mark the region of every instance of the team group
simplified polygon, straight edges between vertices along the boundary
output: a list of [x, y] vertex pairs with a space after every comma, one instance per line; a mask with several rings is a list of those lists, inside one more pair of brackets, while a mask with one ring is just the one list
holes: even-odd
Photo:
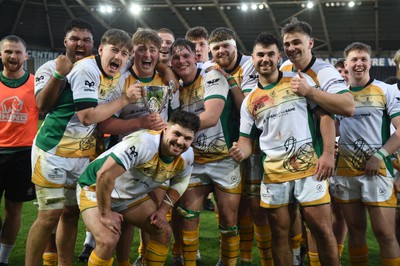
[[[379, 244], [382, 265], [400, 265], [399, 234], [396, 240], [396, 191], [400, 193], [400, 181], [395, 180], [398, 168], [397, 152], [400, 148], [400, 93], [397, 84], [391, 85], [370, 77], [371, 47], [358, 41], [344, 48], [344, 59], [333, 66], [313, 56], [312, 27], [307, 23], [294, 18], [281, 29], [282, 41], [269, 33], [260, 33], [255, 39], [251, 57], [237, 50], [235, 32], [221, 26], [210, 33], [203, 27], [190, 28], [185, 37], [175, 39], [173, 32], [165, 28], [157, 30], [138, 28], [131, 38], [124, 30], [110, 29], [103, 34], [96, 55], [91, 55], [94, 45], [92, 25], [81, 19], [72, 19], [65, 27], [65, 54], [41, 66], [33, 76], [21, 67], [27, 59], [26, 44], [22, 38], [11, 34], [0, 41], [0, 54], [4, 68], [0, 75], [1, 118], [0, 123], [0, 190], [5, 193], [5, 215], [0, 238], [0, 266], [7, 264], [20, 227], [22, 202], [37, 198], [38, 215], [27, 236], [25, 265], [72, 265], [80, 213], [87, 228], [85, 248], [80, 257], [90, 265], [113, 265], [115, 253], [118, 265], [129, 266], [134, 227], [142, 229], [138, 258], [132, 265], [164, 265], [173, 234], [172, 265], [196, 265], [200, 259], [199, 246], [200, 213], [205, 199], [212, 192], [216, 201], [220, 245], [218, 265], [251, 265], [253, 240], [257, 243], [261, 265], [303, 265], [302, 244], [306, 247], [309, 265], [339, 265], [347, 233], [350, 265], [368, 265], [368, 249], [366, 237], [368, 211], [372, 229]], [[171, 87], [165, 103], [154, 111], [146, 100], [148, 89], [165, 85]], [[37, 132], [39, 111], [47, 115]], [[111, 134], [115, 140], [106, 145], [103, 134]], [[288, 59], [280, 65], [283, 50]], [[335, 150], [335, 138], [339, 137]]]

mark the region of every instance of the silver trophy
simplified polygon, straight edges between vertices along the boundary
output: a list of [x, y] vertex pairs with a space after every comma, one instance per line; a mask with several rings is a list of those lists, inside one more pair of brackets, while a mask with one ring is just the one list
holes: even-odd
[[144, 86], [144, 87], [146, 91], [146, 96], [142, 97], [142, 101], [149, 113], [161, 113], [170, 98], [171, 93], [173, 90], [175, 86], [173, 81], [169, 81], [169, 86]]

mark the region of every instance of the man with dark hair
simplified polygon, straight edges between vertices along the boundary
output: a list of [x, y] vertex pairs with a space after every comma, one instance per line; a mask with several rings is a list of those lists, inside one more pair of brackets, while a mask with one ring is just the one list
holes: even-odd
[[[134, 88], [129, 89], [123, 96], [111, 102], [106, 101], [117, 85], [121, 67], [125, 65], [128, 60], [132, 48], [130, 36], [122, 30], [112, 29], [104, 33], [98, 50], [99, 55], [88, 57], [76, 63], [71, 71], [66, 77], [68, 83], [61, 93], [51, 112], [46, 117], [35, 139], [35, 147], [32, 152], [33, 172], [32, 180], [35, 184], [38, 201], [39, 214], [37, 219], [33, 224], [28, 235], [26, 253], [26, 265], [35, 266], [40, 264], [40, 258], [44, 250], [46, 242], [42, 240], [49, 238], [60, 217], [65, 222], [58, 225], [57, 245], [59, 256], [59, 265], [71, 265], [75, 243], [78, 217], [76, 214], [77, 208], [75, 189], [77, 179], [89, 162], [90, 156], [94, 156], [96, 151], [96, 139], [94, 132], [96, 124], [106, 119], [123, 107], [137, 100], [141, 95], [141, 90]], [[56, 79], [64, 80], [64, 76], [54, 70], [53, 75]]]
[[[65, 35], [64, 39], [65, 55], [60, 55], [57, 59], [49, 61], [42, 65], [35, 73], [35, 93], [36, 101], [40, 111], [44, 114], [48, 113], [56, 103], [59, 97], [61, 92], [65, 87], [66, 83], [65, 79], [58, 79], [52, 74], [55, 72], [65, 77], [69, 73], [72, 68], [74, 63], [92, 54], [93, 46], [93, 38], [94, 30], [92, 25], [88, 22], [79, 18], [76, 18], [69, 20], [65, 26]], [[45, 265], [56, 265], [57, 257], [57, 251], [55, 241], [55, 231], [51, 237], [43, 255], [43, 260]], [[71, 213], [71, 217], [75, 216], [77, 219], [79, 216], [79, 212], [75, 211], [75, 213]], [[90, 250], [90, 247], [85, 248]]]
[[209, 60], [210, 47], [208, 43], [208, 32], [204, 27], [200, 26], [195, 26], [197, 27], [190, 28], [186, 33], [186, 34], [185, 38], [192, 42], [196, 45], [196, 55], [197, 67], [201, 67], [203, 63]]
[[[150, 234], [150, 241], [145, 252], [146, 266], [163, 265], [167, 257], [170, 240], [171, 229], [166, 219], [166, 214], [179, 199], [186, 189], [190, 178], [194, 156], [190, 146], [200, 125], [200, 120], [196, 115], [182, 111], [177, 111], [172, 114], [167, 126], [160, 131], [154, 131], [144, 130], [135, 132], [127, 136], [119, 143], [101, 155], [87, 167], [78, 181], [79, 204], [84, 222], [95, 238], [96, 246], [89, 259], [89, 265], [112, 265], [113, 257], [113, 252], [121, 235], [121, 225], [122, 221], [140, 228]], [[156, 204], [147, 194], [167, 180], [170, 180], [170, 185], [160, 205]]]
[[8, 265], [8, 260], [17, 237], [21, 223], [21, 210], [24, 202], [35, 199], [34, 186], [31, 180], [31, 153], [33, 140], [36, 134], [37, 129], [39, 112], [34, 97], [34, 76], [23, 69], [23, 64], [28, 58], [25, 41], [19, 37], [14, 35], [10, 35], [3, 38], [0, 42], [0, 56], [4, 69], [0, 74], [0, 162], [0, 200], [4, 192], [5, 201], [4, 205], [5, 209], [5, 215], [3, 223], [0, 218], [0, 266]]
[[[287, 71], [302, 72], [308, 74], [313, 80], [316, 86], [310, 86], [305, 79], [298, 77], [292, 78], [297, 84], [292, 87], [297, 95], [306, 97], [331, 114], [338, 114], [347, 116], [351, 116], [354, 112], [354, 102], [344, 80], [332, 65], [322, 60], [315, 57], [312, 52], [314, 41], [312, 37], [312, 29], [309, 24], [294, 17], [291, 21], [282, 28], [281, 33], [283, 40], [284, 51], [289, 60], [285, 61], [281, 67], [281, 71]], [[318, 163], [324, 170], [319, 172], [324, 176], [332, 176], [334, 168], [335, 132], [335, 125], [333, 117], [323, 115], [320, 119], [321, 127], [316, 129], [316, 134], [320, 134], [320, 129], [331, 133], [329, 134], [323, 134], [324, 139], [319, 145], [321, 151]], [[311, 265], [318, 265], [318, 254], [311, 235], [309, 235], [307, 242], [309, 249], [309, 260]], [[295, 235], [301, 236], [301, 224], [300, 219], [297, 219], [292, 230]], [[297, 237], [299, 243], [302, 237]], [[300, 249], [296, 250], [300, 254]]]
[[[311, 112], [319, 116], [330, 115], [304, 97], [298, 96], [289, 88], [295, 84], [291, 82], [297, 73], [293, 72], [279, 72], [278, 63], [280, 59], [279, 42], [274, 36], [262, 32], [257, 38], [254, 45], [252, 56], [255, 68], [259, 74], [258, 88], [248, 94], [242, 104], [241, 113], [240, 136], [238, 142], [233, 144], [229, 154], [237, 161], [241, 161], [249, 157], [252, 151], [251, 133], [254, 125], [262, 131], [259, 138], [260, 148], [265, 156], [263, 162], [264, 173], [261, 188], [261, 206], [265, 208], [271, 228], [273, 265], [292, 265], [293, 259], [289, 239], [289, 235], [294, 209], [289, 206], [296, 201], [303, 207], [304, 217], [312, 232], [330, 253], [329, 260], [324, 260], [325, 265], [339, 265], [335, 244], [330, 243], [334, 238], [330, 222], [330, 209], [325, 207], [329, 200], [328, 185], [326, 180], [327, 176], [320, 176], [318, 165], [317, 151], [314, 146], [316, 136], [314, 134], [314, 123]], [[299, 74], [312, 86], [314, 84], [311, 78], [305, 74]], [[279, 138], [275, 137], [279, 131]]]
[[341, 58], [334, 64], [334, 66], [339, 72], [343, 79], [345, 80], [346, 84], [348, 84], [348, 71], [345, 67], [345, 59]]
[[63, 79], [56, 78], [52, 73], [57, 73], [61, 76], [65, 77], [69, 73], [72, 68], [74, 63], [92, 54], [93, 46], [93, 37], [94, 31], [92, 25], [84, 20], [78, 18], [70, 20], [66, 25], [65, 30], [64, 45], [66, 49], [65, 55], [60, 55], [57, 59], [49, 61], [43, 65], [36, 71], [35, 76], [36, 77], [35, 92], [36, 100], [39, 108], [42, 113], [46, 113], [50, 111], [58, 99], [60, 92], [63, 88], [64, 84]]

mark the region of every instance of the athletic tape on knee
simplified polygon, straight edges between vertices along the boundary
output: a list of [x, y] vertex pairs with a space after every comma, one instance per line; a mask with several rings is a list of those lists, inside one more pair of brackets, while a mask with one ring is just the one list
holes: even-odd
[[48, 210], [61, 209], [64, 207], [65, 203], [64, 188], [42, 188], [36, 191], [38, 205], [38, 209], [41, 210]]
[[190, 210], [183, 208], [184, 207], [180, 204], [177, 208], [177, 210], [178, 214], [188, 220], [191, 220], [199, 217], [200, 213], [200, 212], [192, 210]]
[[237, 225], [229, 227], [227, 227], [219, 225], [219, 229], [220, 233], [228, 236], [237, 236], [239, 233], [238, 227]]

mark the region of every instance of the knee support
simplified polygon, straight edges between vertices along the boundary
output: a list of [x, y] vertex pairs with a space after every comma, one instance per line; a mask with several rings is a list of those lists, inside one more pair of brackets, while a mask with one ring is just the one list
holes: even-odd
[[198, 218], [201, 212], [197, 211], [185, 209], [181, 204], [177, 207], [177, 213], [181, 216], [188, 220], [192, 220]]
[[223, 235], [228, 236], [226, 237], [231, 237], [238, 236], [239, 232], [238, 227], [237, 225], [229, 227], [224, 227], [226, 226], [219, 225], [219, 232]]

